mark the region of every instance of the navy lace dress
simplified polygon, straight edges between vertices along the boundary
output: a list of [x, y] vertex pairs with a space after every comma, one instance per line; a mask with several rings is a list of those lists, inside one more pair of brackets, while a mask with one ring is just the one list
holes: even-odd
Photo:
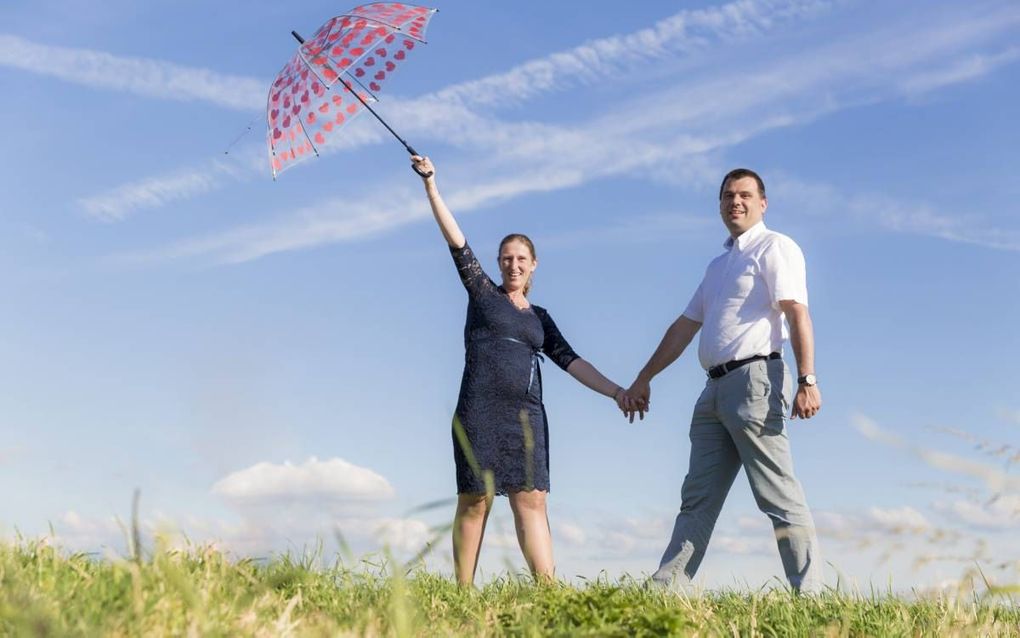
[[465, 364], [453, 426], [453, 439], [458, 493], [486, 493], [486, 476], [491, 476], [495, 493], [501, 495], [520, 490], [549, 490], [548, 425], [542, 399], [542, 386], [539, 362], [542, 353], [564, 370], [578, 357], [565, 340], [546, 310], [535, 305], [523, 310], [514, 305], [505, 291], [486, 275], [470, 247], [466, 246], [450, 250], [469, 298], [465, 328]]

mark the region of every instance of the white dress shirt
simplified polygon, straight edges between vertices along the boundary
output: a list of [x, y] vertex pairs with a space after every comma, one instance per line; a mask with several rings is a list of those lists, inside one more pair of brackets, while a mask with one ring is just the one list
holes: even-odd
[[792, 300], [807, 306], [806, 266], [802, 251], [789, 236], [766, 229], [764, 222], [759, 222], [735, 239], [729, 238], [723, 243], [727, 251], [709, 263], [702, 281], [683, 313], [687, 318], [702, 323], [699, 342], [699, 361], [705, 369], [730, 361], [782, 351], [784, 342], [790, 335], [779, 305], [779, 301]]

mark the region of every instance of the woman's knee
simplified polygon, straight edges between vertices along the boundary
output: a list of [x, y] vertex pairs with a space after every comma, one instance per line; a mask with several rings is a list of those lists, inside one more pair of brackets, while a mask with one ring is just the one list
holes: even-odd
[[491, 507], [492, 499], [484, 494], [458, 494], [457, 513], [458, 517], [479, 518], [484, 517]]
[[546, 509], [547, 497], [547, 492], [536, 490], [514, 492], [510, 494], [510, 503], [514, 511], [535, 512], [545, 513]]

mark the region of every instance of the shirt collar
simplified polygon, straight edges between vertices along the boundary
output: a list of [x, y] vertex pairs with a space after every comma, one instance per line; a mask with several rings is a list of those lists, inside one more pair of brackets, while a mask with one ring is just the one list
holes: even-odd
[[728, 251], [735, 244], [738, 250], [742, 250], [746, 248], [751, 241], [763, 233], [767, 230], [763, 220], [750, 228], [735, 239], [731, 236], [726, 238], [723, 245]]

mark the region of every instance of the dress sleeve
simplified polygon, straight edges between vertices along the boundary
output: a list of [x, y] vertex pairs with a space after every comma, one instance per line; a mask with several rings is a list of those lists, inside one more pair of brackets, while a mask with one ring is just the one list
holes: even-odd
[[559, 367], [564, 370], [575, 360], [580, 358], [564, 338], [556, 325], [545, 309], [533, 305], [537, 315], [541, 321], [544, 332], [544, 340], [542, 348], [542, 352], [547, 356]]
[[466, 243], [460, 248], [450, 247], [451, 254], [463, 284], [470, 296], [474, 297], [494, 291], [496, 286], [486, 274], [468, 244]]

